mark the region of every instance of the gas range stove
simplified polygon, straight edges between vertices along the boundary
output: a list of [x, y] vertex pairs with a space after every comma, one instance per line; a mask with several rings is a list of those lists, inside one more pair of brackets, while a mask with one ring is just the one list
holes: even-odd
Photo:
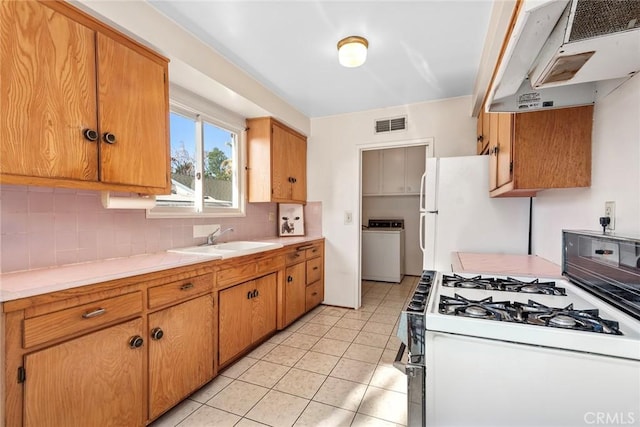
[[555, 278], [544, 278], [493, 276], [464, 273], [439, 273], [431, 288], [431, 296], [425, 311], [425, 324], [427, 330], [471, 336], [562, 349], [586, 352], [640, 360], [640, 329], [636, 320], [611, 306], [565, 279]]

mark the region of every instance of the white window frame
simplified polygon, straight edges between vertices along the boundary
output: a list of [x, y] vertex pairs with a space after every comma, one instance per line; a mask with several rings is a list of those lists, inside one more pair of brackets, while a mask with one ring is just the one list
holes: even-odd
[[[170, 99], [170, 112], [196, 119], [196, 139], [202, 142], [196, 145], [195, 186], [196, 196], [193, 207], [165, 206], [156, 205], [153, 209], [147, 209], [146, 218], [196, 218], [219, 217], [246, 217], [246, 176], [244, 169], [246, 154], [246, 133], [244, 128], [232, 123], [226, 122], [215, 117], [217, 108], [199, 97], [192, 95], [193, 102], [188, 103], [196, 107], [190, 107], [182, 100]], [[203, 190], [204, 149], [202, 140], [203, 122], [209, 123], [234, 133], [237, 137], [236, 150], [234, 161], [237, 165], [234, 170], [234, 178], [233, 198], [237, 197], [237, 207], [207, 207], [202, 196]], [[183, 96], [187, 92], [179, 91]]]

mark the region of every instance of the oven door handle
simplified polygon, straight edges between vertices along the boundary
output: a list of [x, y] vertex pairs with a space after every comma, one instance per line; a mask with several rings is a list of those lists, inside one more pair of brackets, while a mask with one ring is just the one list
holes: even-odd
[[407, 373], [407, 364], [401, 362], [403, 354], [404, 354], [406, 347], [405, 343], [402, 343], [399, 348], [393, 363], [393, 366], [401, 372], [406, 375]]

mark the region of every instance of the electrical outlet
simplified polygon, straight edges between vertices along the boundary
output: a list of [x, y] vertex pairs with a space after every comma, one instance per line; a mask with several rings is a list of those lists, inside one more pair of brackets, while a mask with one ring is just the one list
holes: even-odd
[[351, 211], [345, 211], [344, 214], [344, 223], [345, 225], [350, 224], [353, 222], [353, 218], [352, 213]]
[[610, 218], [610, 222], [608, 226], [607, 225], [607, 230], [615, 230], [615, 201], [606, 201], [605, 204], [605, 213], [604, 215], [609, 217]]
[[273, 212], [269, 212], [268, 215], [268, 221], [271, 222], [275, 222], [275, 213]]

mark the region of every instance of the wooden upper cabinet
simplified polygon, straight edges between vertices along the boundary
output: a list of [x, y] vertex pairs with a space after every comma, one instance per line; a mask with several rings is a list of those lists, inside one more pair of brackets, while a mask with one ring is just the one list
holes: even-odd
[[[491, 156], [490, 175], [491, 196], [518, 196], [533, 197], [539, 190], [555, 188], [588, 187], [591, 181], [591, 145], [593, 113], [593, 106], [557, 109], [515, 114], [506, 113], [490, 114], [495, 117], [492, 123], [492, 147], [488, 150]], [[493, 122], [498, 123], [494, 132]]]
[[306, 137], [298, 133], [270, 117], [247, 119], [247, 146], [248, 157], [247, 161], [248, 195], [249, 202], [283, 202], [306, 203]]
[[0, 103], [2, 110], [0, 117], [0, 172], [3, 176], [28, 177], [98, 181], [98, 145], [83, 138], [83, 129], [97, 129], [95, 50], [95, 31], [35, 1], [1, 1], [0, 6]]
[[168, 60], [97, 21], [65, 2], [23, 0], [0, 2], [0, 103], [4, 112], [0, 115], [0, 182], [27, 185], [129, 191], [153, 194], [168, 193], [170, 189], [168, 122]]
[[479, 113], [477, 123], [477, 154], [487, 154], [489, 149], [490, 141], [490, 120], [491, 114], [484, 112], [484, 107], [482, 107]]

